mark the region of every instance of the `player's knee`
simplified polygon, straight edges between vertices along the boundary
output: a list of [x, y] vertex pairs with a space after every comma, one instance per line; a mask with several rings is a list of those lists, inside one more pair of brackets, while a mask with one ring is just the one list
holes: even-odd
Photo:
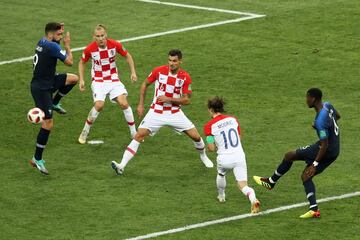
[[97, 112], [101, 112], [102, 111], [104, 107], [104, 103], [102, 103], [96, 102], [94, 106]]
[[287, 152], [284, 156], [284, 160], [287, 161], [293, 161], [295, 159], [296, 155], [297, 154], [293, 151], [291, 151]]
[[120, 102], [119, 105], [121, 109], [125, 110], [125, 109], [129, 108], [129, 104], [126, 102]]
[[73, 74], [68, 74], [67, 78], [68, 82], [68, 84], [77, 84], [79, 79], [79, 77], [77, 75]]
[[50, 131], [51, 130], [52, 130], [54, 125], [53, 120], [54, 119], [46, 119], [42, 124], [42, 128], [43, 128]]

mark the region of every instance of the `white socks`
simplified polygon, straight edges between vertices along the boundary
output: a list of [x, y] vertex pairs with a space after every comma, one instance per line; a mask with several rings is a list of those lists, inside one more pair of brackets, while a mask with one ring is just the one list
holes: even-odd
[[88, 115], [87, 119], [84, 126], [84, 130], [88, 132], [89, 132], [92, 125], [98, 116], [100, 112], [98, 112], [95, 108], [94, 106], [90, 111]]
[[129, 126], [130, 131], [132, 135], [135, 133], [136, 133], [135, 123], [133, 114], [132, 109], [129, 105], [129, 107], [127, 109], [123, 110], [124, 116]]
[[130, 144], [128, 146], [123, 155], [122, 161], [121, 162], [119, 168], [124, 169], [128, 162], [133, 158], [137, 151], [140, 145], [140, 143], [138, 141], [134, 140], [132, 140]]
[[218, 191], [218, 195], [221, 196], [225, 196], [226, 180], [225, 176], [221, 176], [218, 174], [217, 173], [216, 183]]
[[202, 139], [198, 142], [195, 142], [194, 140], [194, 145], [197, 150], [198, 150], [201, 155], [205, 155], [205, 145], [203, 139], [201, 138]]
[[254, 189], [250, 188], [252, 187], [244, 186], [246, 187], [242, 188], [242, 190], [241, 190], [244, 195], [248, 197], [251, 203], [253, 203], [257, 200], [256, 197]]

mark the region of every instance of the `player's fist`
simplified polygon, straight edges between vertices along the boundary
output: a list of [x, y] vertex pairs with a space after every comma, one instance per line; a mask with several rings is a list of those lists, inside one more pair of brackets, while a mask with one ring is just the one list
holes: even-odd
[[81, 92], [85, 91], [85, 82], [83, 81], [79, 81], [79, 88]]
[[144, 105], [143, 104], [139, 104], [137, 108], [137, 113], [139, 117], [140, 118], [141, 118], [144, 112]]
[[70, 37], [70, 32], [66, 32], [66, 34], [64, 38], [64, 45], [68, 47], [70, 47], [71, 38]]
[[133, 83], [137, 81], [138, 77], [137, 77], [136, 73], [132, 73], [130, 77], [132, 82], [133, 82]]
[[172, 100], [168, 97], [163, 95], [164, 96], [159, 96], [157, 99], [157, 101], [161, 103], [169, 102]]

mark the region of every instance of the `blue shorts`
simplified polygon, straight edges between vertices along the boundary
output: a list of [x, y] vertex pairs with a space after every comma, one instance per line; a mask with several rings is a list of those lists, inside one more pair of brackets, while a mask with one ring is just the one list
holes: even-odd
[[[319, 142], [312, 145], [302, 147], [296, 150], [297, 159], [305, 161], [308, 166], [312, 165], [315, 160], [320, 148], [320, 144]], [[321, 160], [316, 168], [316, 172], [315, 175], [319, 174], [322, 172], [336, 160], [338, 155], [334, 156], [330, 156], [326, 154], [325, 154], [324, 158]]]
[[53, 93], [62, 87], [65, 86], [67, 74], [63, 74], [56, 74], [54, 78], [54, 84], [53, 88], [49, 89], [42, 89], [38, 87], [35, 85], [31, 85], [31, 93], [35, 103], [35, 106], [41, 109], [45, 114], [45, 119], [52, 119], [53, 101]]

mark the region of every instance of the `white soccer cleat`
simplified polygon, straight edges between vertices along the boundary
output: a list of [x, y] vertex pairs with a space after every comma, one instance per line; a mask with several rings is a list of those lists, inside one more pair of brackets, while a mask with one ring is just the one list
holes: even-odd
[[213, 162], [208, 158], [206, 154], [202, 155], [204, 154], [201, 154], [200, 157], [201, 160], [207, 168], [213, 168], [214, 166]]
[[83, 130], [80, 135], [78, 141], [80, 144], [85, 144], [87, 139], [87, 137], [89, 133], [88, 131], [84, 130]]
[[217, 198], [220, 203], [222, 203], [226, 201], [225, 196], [226, 195], [218, 195]]
[[119, 165], [116, 161], [112, 161], [111, 163], [111, 167], [113, 168], [117, 175], [122, 175], [124, 173], [124, 169], [122, 168], [120, 168], [120, 163]]

